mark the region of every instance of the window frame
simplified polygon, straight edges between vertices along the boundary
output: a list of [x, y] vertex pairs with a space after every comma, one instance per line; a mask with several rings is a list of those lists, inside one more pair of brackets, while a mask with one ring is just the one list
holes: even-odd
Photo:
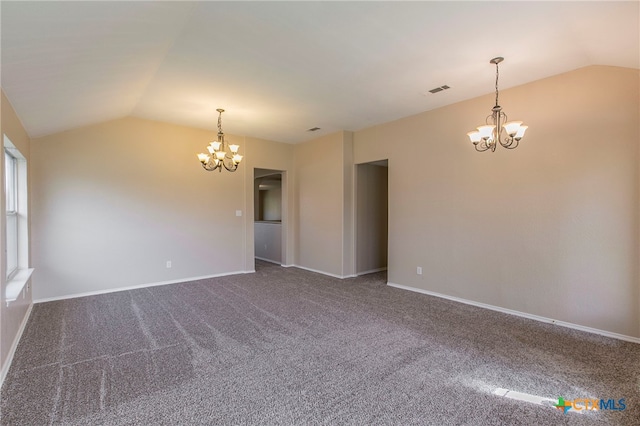
[[10, 150], [5, 148], [5, 171], [4, 175], [5, 181], [5, 212], [6, 216], [5, 231], [6, 265], [6, 278], [9, 282], [19, 271], [19, 229], [18, 194], [19, 190], [18, 173], [18, 158], [10, 152]]

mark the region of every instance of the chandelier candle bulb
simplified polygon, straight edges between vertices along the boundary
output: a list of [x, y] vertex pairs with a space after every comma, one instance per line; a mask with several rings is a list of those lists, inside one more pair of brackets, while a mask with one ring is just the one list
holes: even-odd
[[517, 147], [525, 132], [528, 127], [523, 125], [521, 121], [513, 121], [509, 122], [506, 114], [502, 111], [502, 107], [498, 103], [499, 94], [498, 85], [499, 72], [498, 65], [505, 59], [501, 57], [496, 57], [489, 62], [496, 65], [495, 101], [495, 105], [492, 109], [492, 113], [485, 119], [486, 125], [478, 126], [477, 131], [467, 133], [476, 150], [482, 152], [489, 150], [494, 152], [498, 144], [507, 149], [513, 149]]
[[478, 127], [478, 130], [482, 139], [490, 139], [496, 126], [494, 125], [484, 125], [486, 126], [482, 126]]
[[518, 130], [514, 137], [516, 140], [520, 140], [523, 137], [528, 126], [524, 125], [524, 126], [521, 125]]
[[479, 131], [474, 131], [467, 133], [472, 143], [476, 144], [480, 142], [481, 138], [481, 135]]
[[508, 135], [512, 136], [513, 137], [518, 131], [521, 126], [522, 122], [523, 121], [514, 121], [506, 123], [503, 126]]

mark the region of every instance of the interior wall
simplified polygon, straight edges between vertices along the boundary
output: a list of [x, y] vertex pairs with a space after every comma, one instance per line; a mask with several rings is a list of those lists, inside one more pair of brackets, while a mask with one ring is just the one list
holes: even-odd
[[297, 239], [296, 244], [296, 265], [336, 276], [343, 276], [343, 248], [345, 165], [344, 156], [345, 132], [338, 132], [304, 143], [295, 145], [295, 160], [297, 211], [296, 218]]
[[282, 199], [282, 188], [273, 188], [260, 192], [264, 192], [263, 199], [262, 198], [263, 206], [263, 220], [268, 221], [281, 221]]
[[355, 244], [356, 244], [355, 213], [356, 208], [355, 203], [355, 165], [353, 155], [353, 132], [349, 131], [342, 131], [342, 165], [343, 171], [342, 204], [343, 208], [342, 227], [342, 277], [352, 277], [356, 275]]
[[[140, 285], [244, 271], [244, 218], [235, 216], [237, 211], [245, 212], [245, 184], [243, 172], [205, 172], [197, 161], [195, 154], [204, 150], [213, 132], [135, 118], [125, 118], [32, 140], [32, 219], [34, 282], [34, 297], [39, 300]], [[242, 138], [230, 136], [236, 141], [244, 148]]]
[[282, 224], [279, 222], [254, 222], [255, 254], [256, 258], [273, 262], [273, 263], [282, 264], [282, 247], [281, 243], [282, 239]]
[[[254, 215], [255, 221], [282, 221], [282, 188], [281, 173], [278, 172], [274, 175], [255, 177], [254, 194]], [[256, 176], [259, 171], [264, 169], [255, 169]]]
[[356, 273], [360, 274], [385, 269], [387, 265], [387, 250], [388, 228], [387, 223], [388, 217], [387, 213], [388, 207], [388, 167], [369, 164], [359, 164], [356, 168], [357, 172], [356, 209], [357, 242]]
[[[24, 296], [19, 297], [7, 307], [6, 301], [6, 266], [5, 227], [6, 217], [5, 196], [0, 196], [0, 249], [2, 253], [0, 267], [0, 368], [4, 373], [9, 353], [32, 302], [32, 286], [25, 288]], [[6, 135], [25, 158], [27, 162], [28, 172], [31, 171], [30, 148], [30, 139], [25, 131], [19, 118], [3, 91], [0, 91], [1, 100], [0, 117], [0, 143], [4, 145], [4, 139], [1, 135]], [[4, 180], [4, 159], [0, 163], [0, 175]], [[28, 198], [31, 199], [31, 179], [28, 177]]]
[[263, 216], [263, 203], [261, 200], [262, 195], [259, 189], [260, 179], [255, 179], [254, 190], [254, 220], [257, 221], [262, 220]]
[[[640, 337], [639, 214], [639, 181], [640, 75], [638, 70], [594, 65], [500, 92], [500, 102], [510, 119], [521, 119], [530, 127], [519, 148], [510, 151], [500, 147], [494, 152], [477, 153], [465, 134], [481, 123], [490, 111], [495, 95], [489, 95], [356, 132], [354, 138], [354, 159], [357, 164], [389, 157], [389, 282], [635, 337]], [[389, 141], [402, 142], [403, 150], [391, 150]], [[416, 275], [416, 266], [422, 266], [424, 275]]]
[[253, 200], [254, 210], [254, 221], [262, 220], [263, 216], [263, 204], [260, 199], [261, 196], [260, 191], [260, 186], [262, 181], [262, 177], [278, 172], [274, 170], [260, 169], [254, 169], [253, 176], [254, 181], [253, 192], [254, 202]]

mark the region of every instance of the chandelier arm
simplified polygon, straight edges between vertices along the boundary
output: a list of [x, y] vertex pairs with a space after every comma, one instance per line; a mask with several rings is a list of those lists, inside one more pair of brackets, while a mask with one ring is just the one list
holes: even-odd
[[484, 143], [485, 142], [481, 143], [474, 144], [476, 151], [481, 152], [487, 151], [490, 148]]
[[237, 170], [238, 166], [238, 164], [234, 164], [230, 169], [224, 161], [222, 163], [225, 169], [230, 172], [235, 172]]
[[514, 138], [510, 138], [510, 141], [506, 144], [502, 144], [503, 147], [509, 149], [515, 149], [519, 144], [519, 140], [518, 140]]
[[220, 164], [217, 165], [212, 167], [211, 165], [210, 167], [211, 162], [205, 164], [203, 163], [202, 165], [205, 170], [209, 171], [213, 171], [221, 166], [220, 165]]
[[496, 127], [496, 136], [497, 142], [498, 142], [503, 146], [505, 146], [505, 143], [510, 144], [507, 137], [507, 142], [504, 141], [504, 133], [503, 124], [507, 122], [508, 121], [506, 113], [502, 112], [502, 110], [501, 110], [497, 112]]
[[224, 158], [221, 162], [225, 169], [231, 172], [233, 172], [237, 170], [238, 166], [239, 165], [233, 162], [233, 157], [227, 153]]

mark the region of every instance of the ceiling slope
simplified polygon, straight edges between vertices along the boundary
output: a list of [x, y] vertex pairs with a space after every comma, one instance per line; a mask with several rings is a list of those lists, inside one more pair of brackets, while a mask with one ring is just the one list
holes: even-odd
[[[32, 137], [129, 115], [215, 130], [218, 108], [225, 108], [224, 131], [295, 144], [336, 130], [356, 130], [492, 92], [496, 70], [487, 62], [496, 55], [507, 58], [501, 66], [500, 89], [504, 89], [588, 65], [606, 65], [640, 68], [639, 2], [2, 2], [2, 86]], [[427, 91], [446, 83], [452, 88], [433, 95]], [[322, 129], [312, 133], [305, 130], [316, 126]]]

